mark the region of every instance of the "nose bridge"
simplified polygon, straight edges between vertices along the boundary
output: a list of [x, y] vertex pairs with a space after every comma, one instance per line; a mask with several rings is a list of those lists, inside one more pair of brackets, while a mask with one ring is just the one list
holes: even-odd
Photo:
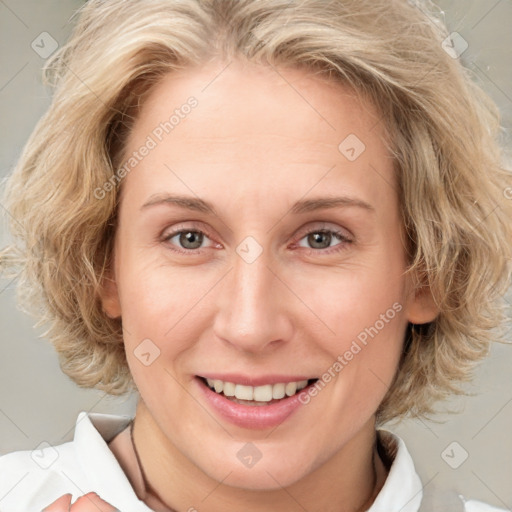
[[250, 239], [245, 246], [243, 241], [238, 247], [233, 259], [233, 270], [229, 273], [220, 298], [217, 316], [215, 324], [215, 332], [218, 337], [242, 350], [251, 351], [261, 351], [271, 343], [284, 340], [290, 335], [289, 328], [289, 320], [286, 315], [285, 306], [285, 297], [280, 296], [285, 292], [279, 287], [273, 272], [268, 268], [269, 258]]

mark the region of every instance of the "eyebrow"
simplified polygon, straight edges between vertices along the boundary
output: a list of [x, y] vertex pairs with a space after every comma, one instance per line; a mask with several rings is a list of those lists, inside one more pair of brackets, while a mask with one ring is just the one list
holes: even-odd
[[[366, 202], [359, 199], [347, 196], [339, 196], [337, 197], [322, 197], [298, 201], [292, 207], [290, 211], [294, 214], [301, 214], [322, 209], [326, 209], [340, 207], [358, 207], [370, 212], [375, 212], [375, 208]], [[141, 206], [141, 210], [154, 206], [167, 204], [171, 205], [175, 205], [185, 209], [196, 211], [217, 216], [217, 213], [212, 204], [202, 199], [190, 196], [186, 196], [163, 194], [154, 194]]]
[[358, 207], [371, 212], [375, 212], [375, 208], [366, 202], [359, 199], [346, 196], [342, 196], [338, 197], [323, 197], [299, 201], [294, 204], [291, 209], [291, 213], [296, 214], [305, 213], [322, 209], [326, 209], [340, 207]]
[[209, 214], [217, 215], [217, 214], [213, 206], [208, 202], [204, 200], [190, 196], [185, 196], [162, 194], [155, 194], [150, 196], [149, 200], [141, 206], [141, 210], [154, 206], [166, 204], [178, 206], [182, 208]]

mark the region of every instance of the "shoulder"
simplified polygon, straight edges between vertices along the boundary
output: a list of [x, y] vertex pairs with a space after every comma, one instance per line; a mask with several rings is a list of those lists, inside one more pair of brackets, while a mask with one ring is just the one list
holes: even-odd
[[42, 442], [33, 450], [17, 451], [0, 456], [0, 511], [5, 512], [23, 512], [42, 509], [64, 494], [71, 493], [74, 499], [83, 494], [93, 491], [99, 491], [102, 485], [107, 485], [104, 480], [109, 480], [121, 488], [125, 484], [125, 477], [114, 456], [109, 449], [107, 443], [112, 438], [129, 423], [130, 418], [105, 414], [80, 412], [77, 419], [73, 441], [54, 446], [46, 442]]
[[73, 443], [69, 442], [56, 446], [52, 446], [47, 443], [43, 443], [34, 450], [26, 450], [9, 453], [0, 457], [0, 510], [10, 512], [33, 510], [39, 510], [67, 492], [71, 482], [75, 482], [79, 485], [84, 480], [84, 476], [76, 456]]
[[386, 461], [389, 468], [388, 476], [382, 489], [369, 512], [380, 512], [388, 509], [393, 505], [400, 505], [403, 512], [439, 512], [446, 509], [447, 504], [451, 512], [507, 512], [507, 510], [495, 507], [479, 501], [469, 499], [456, 493], [452, 490], [437, 486], [436, 482], [423, 484], [417, 472], [412, 458], [403, 440], [394, 433], [384, 430], [378, 430], [379, 449], [382, 459]]

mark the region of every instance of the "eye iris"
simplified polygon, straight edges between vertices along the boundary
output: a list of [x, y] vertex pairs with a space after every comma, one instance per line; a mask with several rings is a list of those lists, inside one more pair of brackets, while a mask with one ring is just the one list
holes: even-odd
[[313, 248], [320, 248], [320, 249], [329, 247], [331, 240], [332, 235], [329, 233], [320, 232], [316, 232], [308, 235], [308, 243], [310, 243]]
[[182, 246], [187, 249], [196, 249], [200, 247], [202, 243], [203, 239], [203, 234], [199, 232], [195, 231], [188, 231], [180, 233], [179, 241]]

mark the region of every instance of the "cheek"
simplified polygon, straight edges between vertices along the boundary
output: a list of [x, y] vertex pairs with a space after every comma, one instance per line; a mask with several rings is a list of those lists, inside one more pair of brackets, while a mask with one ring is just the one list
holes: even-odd
[[324, 274], [309, 275], [306, 280], [303, 274], [295, 283], [300, 289], [317, 318], [308, 324], [302, 324], [303, 328], [309, 329], [310, 338], [315, 339], [333, 364], [338, 361], [335, 369], [331, 368], [331, 372], [344, 373], [343, 382], [352, 382], [353, 386], [372, 387], [378, 395], [378, 387], [385, 388], [381, 381], [385, 384], [389, 384], [395, 373], [401, 353], [407, 322], [405, 311], [406, 307], [406, 281], [404, 275], [405, 265], [401, 254], [390, 245], [386, 250], [376, 250], [356, 263], [336, 270], [330, 269]]
[[[173, 267], [140, 252], [134, 257], [126, 253], [121, 265], [119, 279], [123, 284], [120, 292], [125, 346], [129, 367], [135, 381], [140, 390], [145, 389], [149, 392], [156, 388], [160, 389], [160, 382], [167, 382], [174, 389], [168, 372], [177, 375], [186, 365], [188, 356], [194, 349], [203, 329], [213, 322], [211, 312], [213, 308], [212, 297], [208, 292], [218, 279], [218, 272], [201, 270], [197, 267]], [[143, 363], [154, 358], [154, 362], [147, 366]]]
[[131, 374], [141, 394], [147, 402], [151, 402], [157, 398], [162, 399], [165, 393], [172, 389], [175, 394], [180, 390], [171, 375], [176, 375], [175, 366], [180, 364], [182, 354], [189, 350], [193, 327], [191, 316], [194, 306], [199, 300], [197, 288], [187, 286], [187, 281], [183, 279], [179, 269], [171, 273], [168, 268], [164, 273], [162, 266], [149, 264], [126, 266], [127, 271], [124, 277], [124, 284], [121, 295], [125, 351]]
[[124, 324], [128, 331], [133, 331], [148, 337], [153, 336], [157, 339], [165, 339], [172, 335], [173, 329], [183, 329], [191, 320], [189, 313], [205, 294], [208, 288], [208, 273], [195, 268], [177, 267], [173, 268], [157, 257], [159, 250], [144, 250], [134, 254], [126, 252], [120, 271], [120, 281], [123, 285], [120, 291], [120, 295]]
[[405, 308], [404, 279], [401, 268], [388, 266], [360, 264], [360, 265], [334, 272], [330, 270], [325, 274], [300, 276], [300, 281], [296, 279], [295, 286], [298, 295], [304, 297], [314, 316], [311, 325], [318, 325], [318, 333], [322, 332], [326, 340], [332, 340], [332, 344], [341, 348], [350, 340], [364, 337], [365, 330], [375, 325], [379, 331], [388, 331], [399, 329], [405, 321], [401, 313]]

